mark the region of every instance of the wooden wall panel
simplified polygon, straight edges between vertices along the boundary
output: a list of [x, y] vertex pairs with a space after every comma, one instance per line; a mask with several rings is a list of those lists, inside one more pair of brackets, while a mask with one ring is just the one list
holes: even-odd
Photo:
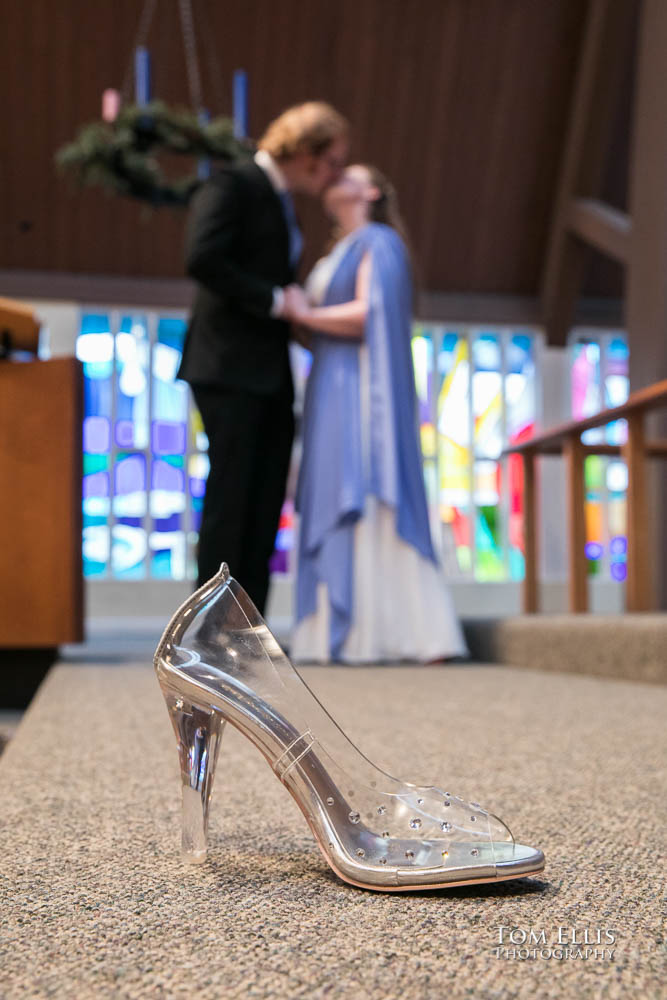
[[[255, 135], [286, 105], [309, 98], [329, 99], [350, 118], [353, 128], [353, 158], [375, 162], [395, 181], [417, 252], [424, 286], [431, 290], [524, 295], [536, 291], [586, 4], [581, 0], [368, 0], [243, 0], [192, 0], [198, 34], [205, 98], [213, 113], [231, 112], [231, 74], [240, 66], [250, 73], [250, 131]], [[3, 126], [0, 130], [0, 267], [133, 276], [180, 276], [183, 215], [165, 209], [153, 215], [145, 208], [95, 191], [75, 192], [53, 169], [53, 151], [74, 135], [79, 125], [99, 116], [103, 88], [122, 85], [127, 70], [143, 0], [0, 0], [0, 63], [4, 68]], [[158, 12], [148, 42], [153, 58], [155, 95], [172, 102], [188, 100], [177, 0], [158, 0]], [[322, 246], [327, 227], [315, 205], [302, 207], [312, 260]], [[617, 277], [605, 271], [593, 276], [592, 293], [618, 295]], [[223, 82], [210, 69], [217, 61]]]

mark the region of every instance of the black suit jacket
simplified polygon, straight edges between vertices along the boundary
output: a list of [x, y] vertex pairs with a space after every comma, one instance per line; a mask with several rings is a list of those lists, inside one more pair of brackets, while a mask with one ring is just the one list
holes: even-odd
[[186, 271], [199, 285], [186, 337], [182, 361], [177, 376], [193, 384], [213, 385], [262, 394], [293, 394], [288, 351], [289, 323], [270, 317], [274, 286], [285, 286], [295, 279], [289, 260], [289, 234], [282, 204], [264, 171], [252, 161], [225, 167], [209, 179], [195, 194], [188, 224], [186, 242]]

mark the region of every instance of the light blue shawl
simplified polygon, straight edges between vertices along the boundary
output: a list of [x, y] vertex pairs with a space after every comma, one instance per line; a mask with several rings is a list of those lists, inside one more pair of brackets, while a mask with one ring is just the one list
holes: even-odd
[[340, 304], [354, 299], [358, 266], [367, 251], [372, 255], [369, 304], [364, 339], [368, 347], [370, 390], [370, 415], [368, 467], [364, 467], [360, 389], [359, 341], [317, 333], [314, 339], [313, 362], [306, 390], [303, 423], [303, 451], [295, 506], [300, 516], [297, 595], [297, 622], [316, 611], [318, 582], [327, 583], [330, 606], [330, 646], [332, 658], [339, 657], [350, 627], [353, 602], [354, 571], [353, 560], [354, 524], [363, 514], [365, 497], [369, 492], [396, 511], [397, 534], [429, 560], [437, 562], [430, 534], [417, 425], [416, 398], [410, 341], [412, 297], [409, 259], [404, 243], [393, 228], [372, 222], [355, 232], [329, 283], [322, 305]]

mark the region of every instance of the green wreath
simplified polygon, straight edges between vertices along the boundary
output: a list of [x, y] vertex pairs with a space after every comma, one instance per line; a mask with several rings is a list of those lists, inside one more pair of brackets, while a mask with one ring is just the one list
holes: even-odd
[[202, 180], [196, 173], [177, 180], [168, 180], [152, 153], [156, 151], [230, 162], [252, 155], [251, 142], [234, 137], [232, 120], [222, 117], [202, 124], [193, 112], [186, 110], [171, 110], [164, 103], [156, 101], [143, 106], [130, 105], [123, 107], [114, 122], [94, 122], [82, 128], [75, 141], [61, 148], [56, 154], [56, 161], [62, 170], [74, 173], [81, 184], [100, 185], [115, 193], [134, 198], [154, 206], [186, 206]]

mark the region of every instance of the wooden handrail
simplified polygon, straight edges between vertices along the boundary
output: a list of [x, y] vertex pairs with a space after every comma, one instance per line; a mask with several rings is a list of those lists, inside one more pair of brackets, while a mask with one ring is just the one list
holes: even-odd
[[[557, 441], [538, 448], [530, 448], [524, 447], [529, 441], [503, 450], [502, 455], [529, 453], [544, 456], [558, 456], [562, 454], [563, 448], [563, 441]], [[582, 451], [585, 457], [594, 456], [619, 457], [623, 455], [625, 446], [610, 444], [605, 442], [590, 444], [582, 444]], [[647, 455], [654, 458], [667, 457], [667, 439], [655, 439], [646, 441], [645, 450]]]
[[[569, 579], [569, 605], [572, 612], [585, 612], [588, 607], [586, 559], [585, 487], [584, 464], [589, 455], [622, 456], [628, 467], [627, 510], [627, 549], [626, 610], [631, 611], [647, 611], [652, 605], [650, 562], [651, 544], [649, 528], [649, 505], [646, 473], [648, 458], [667, 458], [667, 440], [646, 440], [644, 427], [646, 412], [667, 405], [667, 379], [631, 394], [625, 403], [580, 420], [570, 421], [504, 450], [503, 455], [519, 454], [522, 462], [524, 479], [524, 514], [523, 521], [525, 568], [523, 588], [523, 610], [527, 613], [537, 612], [539, 606], [536, 468], [539, 456], [562, 455], [565, 461]], [[627, 442], [620, 446], [604, 442], [584, 444], [580, 438], [584, 431], [603, 426], [620, 419], [627, 419]]]
[[[505, 449], [503, 454], [533, 452], [537, 453], [549, 451], [556, 445], [561, 445], [566, 439], [590, 429], [603, 426], [616, 420], [625, 418], [637, 412], [667, 406], [667, 379], [629, 395], [625, 404], [603, 410], [593, 416], [567, 422], [539, 435]], [[655, 442], [659, 454], [663, 454], [664, 442]]]

